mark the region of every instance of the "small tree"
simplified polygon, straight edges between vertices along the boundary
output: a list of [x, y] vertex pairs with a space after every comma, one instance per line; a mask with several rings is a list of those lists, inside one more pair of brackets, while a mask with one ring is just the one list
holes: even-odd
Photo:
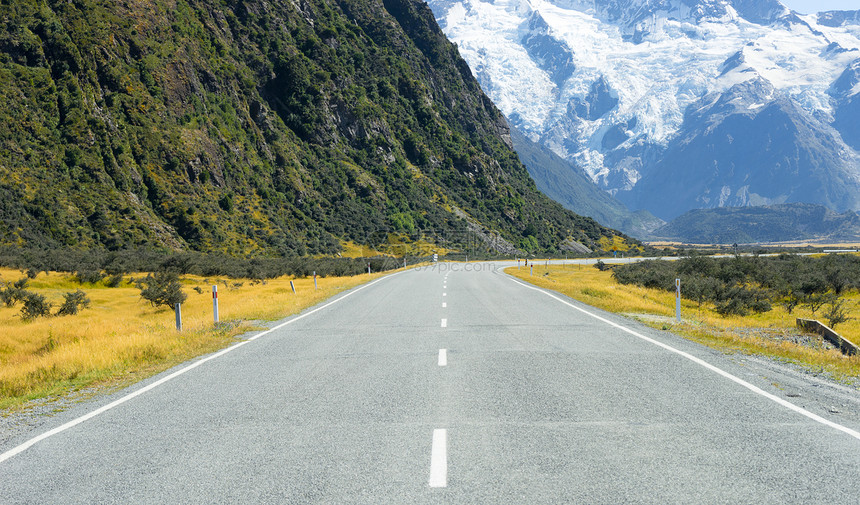
[[823, 314], [824, 318], [828, 320], [828, 325], [831, 329], [835, 329], [836, 325], [847, 321], [851, 319], [848, 315], [848, 310], [845, 306], [846, 304], [846, 300], [838, 298], [834, 298], [825, 306]]
[[88, 269], [79, 270], [75, 273], [74, 278], [78, 283], [82, 284], [86, 283], [93, 284], [100, 282], [105, 276], [102, 272], [98, 270]]
[[31, 292], [25, 292], [23, 300], [24, 303], [21, 312], [21, 316], [26, 322], [37, 317], [44, 317], [50, 315], [51, 304], [47, 301], [45, 297], [39, 294]]
[[817, 311], [826, 304], [830, 303], [837, 298], [835, 294], [830, 292], [825, 293], [814, 293], [807, 295], [804, 299], [803, 305], [809, 308], [813, 316], [814, 316]]
[[800, 304], [801, 298], [797, 292], [793, 290], [788, 290], [784, 295], [780, 302], [781, 305], [785, 308], [789, 315], [791, 315], [795, 307]]
[[6, 285], [5, 289], [0, 290], [0, 299], [6, 306], [10, 308], [20, 301], [24, 301], [27, 294], [26, 287], [28, 283], [28, 278], [23, 278], [13, 283]]
[[610, 269], [611, 267], [605, 263], [601, 260], [598, 260], [593, 266], [599, 270], [601, 271], [605, 271]]
[[176, 304], [184, 302], [188, 296], [182, 290], [182, 286], [176, 273], [162, 271], [154, 275], [150, 274], [144, 279], [137, 281], [137, 285], [141, 292], [141, 297], [149, 302], [154, 306], [164, 306], [174, 309]]
[[64, 295], [64, 301], [56, 313], [55, 316], [72, 315], [76, 315], [81, 308], [88, 308], [90, 304], [90, 299], [86, 296], [85, 292], [80, 289], [74, 292], [69, 292]]
[[105, 286], [113, 288], [118, 287], [122, 284], [124, 277], [122, 273], [118, 273], [109, 276], [105, 282]]

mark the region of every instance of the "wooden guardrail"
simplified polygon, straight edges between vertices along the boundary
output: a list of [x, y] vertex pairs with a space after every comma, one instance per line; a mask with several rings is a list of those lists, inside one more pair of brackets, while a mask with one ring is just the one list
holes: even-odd
[[799, 328], [804, 331], [816, 333], [829, 341], [839, 348], [844, 354], [851, 355], [856, 355], [860, 354], [860, 347], [846, 339], [824, 324], [816, 320], [796, 318], [796, 323]]

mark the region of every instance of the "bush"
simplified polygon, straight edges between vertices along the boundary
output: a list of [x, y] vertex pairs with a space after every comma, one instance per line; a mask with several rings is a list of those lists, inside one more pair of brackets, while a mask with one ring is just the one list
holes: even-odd
[[137, 286], [141, 291], [141, 297], [150, 302], [153, 307], [164, 306], [174, 309], [176, 304], [184, 302], [188, 296], [182, 291], [182, 286], [176, 273], [172, 272], [158, 272], [153, 277], [152, 273], [142, 280], [137, 281]]
[[828, 325], [831, 329], [835, 329], [836, 325], [846, 322], [851, 319], [848, 315], [848, 310], [845, 306], [847, 300], [836, 298], [830, 300], [826, 306], [823, 315], [828, 320]]
[[5, 306], [10, 308], [13, 307], [17, 300], [15, 291], [12, 288], [8, 287], [0, 290], [0, 300]]
[[726, 316], [731, 315], [746, 316], [749, 312], [748, 308], [744, 300], [737, 298], [729, 298], [721, 302], [718, 302], [715, 307], [715, 311], [721, 315]]
[[105, 276], [101, 271], [95, 270], [80, 270], [75, 273], [74, 278], [78, 283], [82, 284], [86, 283], [93, 284], [100, 282]]
[[117, 273], [106, 278], [105, 285], [111, 288], [119, 287], [122, 283], [124, 278], [123, 274]]
[[18, 301], [23, 301], [26, 295], [26, 287], [28, 283], [28, 278], [23, 278], [10, 285], [7, 285], [5, 289], [0, 290], [0, 299], [5, 305], [7, 307], [12, 308]]
[[66, 293], [64, 296], [64, 301], [56, 313], [55, 316], [74, 315], [82, 308], [88, 308], [90, 304], [90, 300], [82, 290], [76, 290], [78, 291]]
[[51, 304], [47, 302], [46, 298], [44, 296], [31, 292], [25, 292], [23, 300], [24, 304], [21, 311], [21, 316], [26, 322], [37, 317], [44, 317], [50, 315]]

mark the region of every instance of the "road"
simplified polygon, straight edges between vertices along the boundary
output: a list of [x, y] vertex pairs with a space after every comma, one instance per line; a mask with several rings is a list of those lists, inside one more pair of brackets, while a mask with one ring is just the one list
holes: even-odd
[[360, 503], [545, 504], [692, 503], [857, 503], [860, 496], [860, 403], [845, 390], [839, 413], [829, 413], [806, 393], [827, 387], [795, 375], [789, 392], [773, 378], [792, 375], [784, 370], [769, 372], [748, 359], [726, 356], [685, 340], [520, 283], [489, 264], [446, 264], [391, 275], [342, 295], [251, 340], [238, 340], [237, 346], [174, 369], [118, 393], [80, 404], [54, 416], [36, 431], [17, 435], [0, 446], [0, 503]]

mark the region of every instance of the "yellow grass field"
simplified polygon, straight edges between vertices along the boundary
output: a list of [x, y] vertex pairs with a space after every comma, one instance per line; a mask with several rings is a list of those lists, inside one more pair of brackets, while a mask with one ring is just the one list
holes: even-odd
[[[176, 332], [174, 310], [153, 307], [139, 296], [140, 291], [128, 282], [132, 276], [127, 276], [121, 287], [109, 288], [102, 285], [77, 284], [70, 274], [41, 273], [28, 284], [27, 290], [42, 294], [56, 307], [62, 302], [64, 293], [82, 289], [91, 301], [91, 305], [76, 315], [38, 318], [28, 322], [20, 317], [21, 303], [10, 309], [0, 303], [0, 409], [18, 406], [31, 399], [57, 395], [95, 385], [120, 386], [161, 371], [189, 359], [224, 347], [235, 341], [233, 337], [254, 328], [255, 321], [280, 319], [314, 305], [338, 293], [385, 274], [318, 278], [318, 290], [314, 290], [313, 278], [292, 279], [298, 294], [293, 294], [287, 277], [270, 280], [264, 285], [241, 279], [208, 279], [192, 276], [181, 277], [188, 299], [182, 306], [183, 332]], [[218, 287], [221, 325], [216, 329], [213, 320], [211, 285], [216, 283]], [[16, 281], [25, 275], [16, 270], [0, 269], [0, 282]]]
[[[826, 372], [839, 379], [860, 377], [860, 357], [847, 357], [837, 350], [805, 346], [775, 337], [796, 333], [796, 318], [814, 318], [806, 308], [797, 307], [790, 316], [783, 307], [775, 305], [772, 311], [741, 317], [723, 317], [716, 313], [711, 305], [703, 304], [701, 308], [693, 301], [682, 299], [682, 324], [675, 323], [675, 294], [671, 292], [619, 284], [613, 279], [610, 270], [602, 272], [590, 265], [544, 265], [544, 261], [534, 260], [534, 275], [525, 268], [510, 267], [505, 270], [509, 274], [538, 286], [562, 293], [570, 297], [601, 309], [634, 317], [653, 327], [667, 329], [703, 344], [728, 352], [740, 352], [766, 355], [792, 361], [819, 372]], [[852, 293], [847, 296], [855, 318], [838, 326], [835, 330], [851, 342], [860, 343], [860, 294]]]

